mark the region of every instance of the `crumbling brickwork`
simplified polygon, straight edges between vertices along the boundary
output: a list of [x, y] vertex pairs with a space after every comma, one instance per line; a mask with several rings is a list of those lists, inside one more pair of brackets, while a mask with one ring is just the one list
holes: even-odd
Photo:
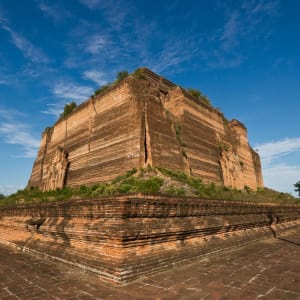
[[65, 185], [72, 187], [87, 185], [108, 181], [132, 168], [139, 168], [150, 165], [183, 171], [190, 175], [198, 176], [206, 182], [212, 182], [241, 189], [247, 186], [255, 190], [263, 185], [259, 155], [249, 146], [246, 127], [237, 120], [227, 122], [222, 113], [200, 99], [196, 99], [180, 87], [144, 68], [139, 72], [142, 76], [131, 75], [119, 83], [114, 85], [107, 90], [83, 103], [73, 112], [64, 119], [60, 120], [50, 129], [44, 132], [37, 158], [34, 164], [28, 186], [36, 186], [43, 190], [54, 189]]

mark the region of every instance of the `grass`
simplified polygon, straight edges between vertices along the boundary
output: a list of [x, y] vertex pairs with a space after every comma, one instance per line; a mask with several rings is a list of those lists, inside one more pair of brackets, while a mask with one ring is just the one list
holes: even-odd
[[87, 186], [83, 185], [76, 188], [66, 188], [43, 192], [36, 188], [32, 188], [20, 190], [16, 193], [9, 196], [0, 198], [0, 205], [13, 205], [21, 203], [37, 203], [57, 201], [63, 201], [73, 199], [80, 199], [95, 198], [128, 194], [137, 193], [166, 194], [164, 195], [183, 197], [194, 197], [208, 199], [233, 200], [259, 202], [269, 202], [281, 204], [284, 203], [300, 203], [300, 199], [292, 196], [286, 193], [282, 193], [266, 188], [260, 188], [256, 191], [252, 191], [249, 187], [245, 186], [244, 190], [238, 190], [212, 183], [206, 185], [199, 177], [192, 177], [182, 172], [168, 169], [148, 166], [149, 167], [138, 170], [135, 168], [129, 170], [123, 175], [118, 176], [108, 183], [101, 183], [91, 186]]

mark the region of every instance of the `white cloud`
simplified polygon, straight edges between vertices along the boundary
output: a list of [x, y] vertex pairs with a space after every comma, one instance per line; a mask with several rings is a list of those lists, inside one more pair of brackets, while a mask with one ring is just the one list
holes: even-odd
[[291, 193], [296, 196], [298, 195], [294, 192], [294, 184], [298, 181], [300, 180], [300, 166], [292, 166], [287, 164], [281, 163], [279, 164], [275, 164], [271, 166], [267, 166], [267, 167], [263, 169], [263, 173], [264, 181], [265, 186], [269, 187], [275, 190], [277, 190], [283, 192]]
[[244, 2], [241, 7], [247, 10], [249, 15], [251, 16], [255, 16], [262, 13], [270, 15], [273, 15], [277, 13], [279, 2], [278, 0], [254, 0], [250, 1], [244, 1]]
[[105, 37], [99, 34], [96, 34], [89, 37], [85, 44], [85, 48], [84, 51], [91, 54], [97, 54], [106, 47], [107, 43], [107, 42]]
[[190, 61], [194, 57], [201, 56], [201, 49], [195, 41], [197, 38], [196, 36], [182, 37], [176, 36], [171, 37], [171, 35], [163, 45], [161, 51], [155, 56], [151, 55], [150, 53], [146, 53], [145, 57], [142, 63], [147, 66], [149, 65], [153, 71], [158, 72], [162, 72], [168, 69], [174, 70], [179, 67], [181, 63]]
[[239, 47], [241, 43], [252, 42], [261, 37], [266, 40], [270, 35], [271, 29], [268, 24], [278, 12], [278, 0], [248, 0], [241, 3], [241, 4], [238, 8], [235, 4], [234, 10], [225, 4], [221, 6], [225, 12], [225, 16], [223, 26], [213, 34], [211, 40], [216, 42], [214, 50], [209, 54], [214, 60], [210, 59], [208, 66], [211, 68], [231, 68], [239, 66], [243, 63], [245, 55], [240, 51]]
[[[296, 196], [297, 196], [294, 190], [293, 184], [300, 180], [300, 163], [295, 157], [298, 152], [300, 152], [300, 138], [287, 138], [285, 139], [256, 145], [254, 148], [259, 150], [260, 157], [262, 162], [264, 182], [265, 186], [272, 188], [279, 191], [291, 193]], [[292, 159], [294, 162], [294, 164], [288, 163], [288, 159]]]
[[262, 144], [255, 145], [255, 149], [258, 149], [259, 151], [260, 156], [264, 164], [267, 165], [271, 163], [275, 160], [283, 156], [285, 156], [300, 150], [300, 138], [289, 138], [278, 141], [270, 142]]
[[47, 109], [41, 111], [42, 113], [55, 116], [57, 119], [63, 111], [65, 103], [66, 102], [58, 102], [56, 103], [51, 103], [47, 104]]
[[39, 146], [39, 141], [33, 135], [29, 126], [25, 123], [19, 122], [17, 118], [23, 115], [17, 112], [6, 110], [0, 109], [2, 119], [0, 123], [0, 136], [3, 140], [4, 143], [18, 145], [23, 149], [21, 157], [31, 158], [36, 156], [36, 153]]
[[93, 81], [99, 85], [100, 87], [108, 82], [105, 78], [104, 80], [105, 75], [104, 73], [96, 70], [88, 70], [83, 73], [84, 77]]
[[51, 93], [57, 98], [63, 99], [52, 103], [47, 103], [47, 109], [40, 111], [45, 114], [53, 115], [57, 118], [62, 112], [66, 103], [69, 103], [73, 101], [78, 104], [85, 100], [89, 98], [89, 96], [93, 94], [94, 90], [90, 87], [84, 86], [80, 86], [73, 83], [62, 80], [54, 84]]
[[57, 83], [54, 86], [52, 91], [54, 95], [62, 99], [65, 99], [69, 102], [75, 101], [76, 102], [80, 102], [85, 100], [93, 93], [93, 89], [90, 87], [77, 85], [70, 82], [61, 81]]
[[35, 46], [29, 41], [24, 37], [12, 29], [8, 24], [7, 20], [1, 17], [0, 18], [0, 25], [2, 29], [9, 33], [13, 44], [20, 50], [25, 57], [36, 63], [48, 63], [49, 61], [48, 57], [43, 53], [43, 51]]
[[81, 3], [90, 9], [98, 9], [102, 11], [106, 19], [109, 23], [111, 27], [112, 28], [116, 31], [120, 31], [128, 19], [133, 13], [134, 7], [130, 5], [128, 1], [116, 0], [112, 2], [113, 1], [91, 0], [80, 0]]
[[236, 46], [237, 42], [237, 37], [239, 29], [240, 26], [239, 21], [240, 14], [236, 11], [235, 11], [231, 13], [229, 17], [226, 21], [224, 25], [224, 29], [221, 35], [220, 40], [222, 41], [222, 45], [223, 49], [228, 50]]
[[53, 19], [55, 23], [56, 22], [59, 22], [61, 19], [60, 11], [57, 6], [52, 6], [45, 4], [47, 3], [42, 2], [38, 4], [39, 9], [43, 12], [43, 14]]

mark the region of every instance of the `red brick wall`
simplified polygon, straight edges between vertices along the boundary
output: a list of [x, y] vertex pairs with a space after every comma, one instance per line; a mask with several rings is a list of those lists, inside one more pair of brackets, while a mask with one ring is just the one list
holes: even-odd
[[[300, 223], [300, 205], [294, 205], [255, 204], [255, 203], [163, 197], [147, 195], [134, 195], [128, 196], [98, 199], [80, 200], [32, 205], [22, 205], [0, 208], [0, 242], [21, 249], [48, 256], [83, 267], [98, 274], [103, 279], [118, 283], [122, 283], [137, 279], [139, 276], [149, 274], [170, 268], [173, 264], [190, 261], [206, 253], [218, 251], [266, 237], [272, 237], [272, 231], [279, 231], [289, 229]], [[38, 228], [38, 223], [42, 223]]]

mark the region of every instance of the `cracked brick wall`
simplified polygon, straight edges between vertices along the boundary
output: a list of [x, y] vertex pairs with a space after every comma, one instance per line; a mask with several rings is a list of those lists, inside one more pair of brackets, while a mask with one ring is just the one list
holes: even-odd
[[195, 99], [183, 89], [145, 68], [141, 79], [131, 75], [119, 83], [83, 103], [74, 111], [64, 119], [57, 121], [55, 125], [43, 133], [39, 151], [33, 167], [28, 186], [46, 190], [60, 188], [64, 186], [77, 187], [81, 185], [90, 185], [108, 181], [132, 168], [140, 168], [150, 165], [182, 171], [190, 175], [199, 177], [206, 182], [212, 182], [241, 189], [247, 186], [254, 190], [263, 185], [259, 155], [249, 146], [246, 127], [236, 120], [228, 122], [221, 112], [199, 99]]

